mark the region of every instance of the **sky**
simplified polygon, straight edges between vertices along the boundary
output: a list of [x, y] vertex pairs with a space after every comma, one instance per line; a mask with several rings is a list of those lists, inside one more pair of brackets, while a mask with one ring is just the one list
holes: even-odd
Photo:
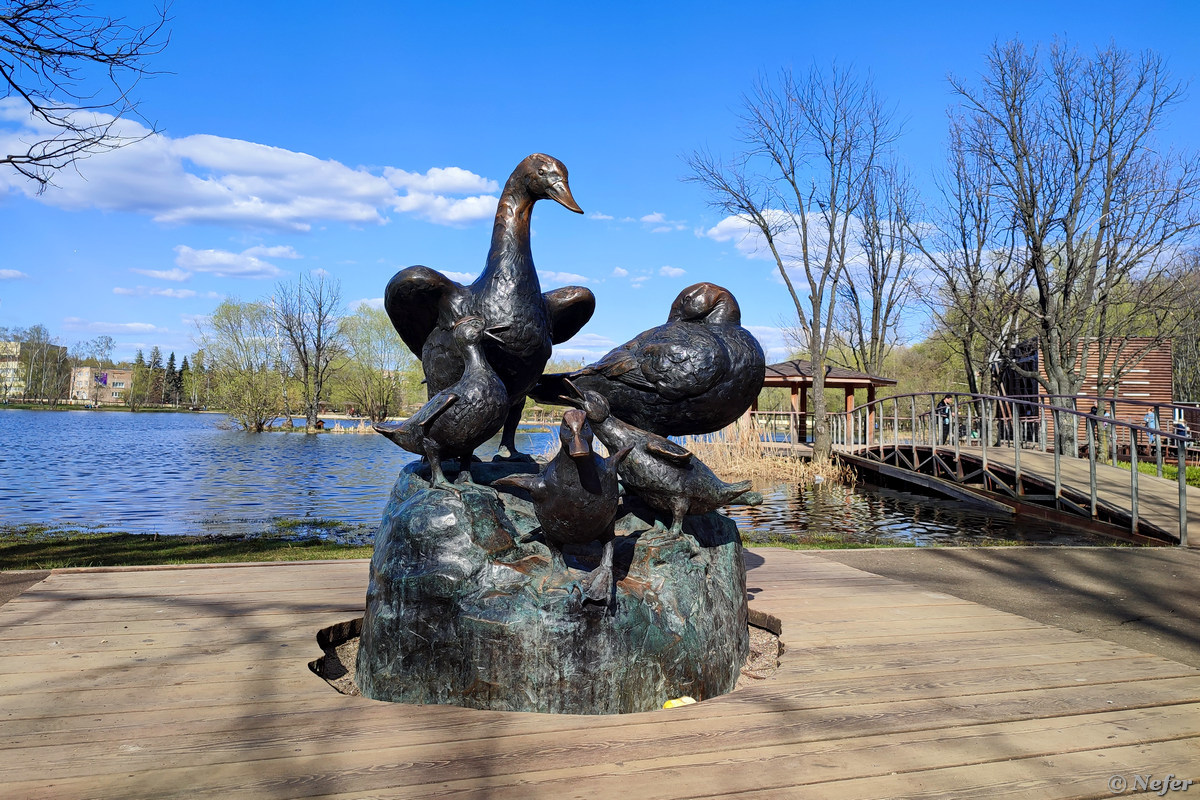
[[[707, 280], [729, 288], [772, 361], [786, 357], [795, 311], [771, 260], [727, 235], [702, 186], [686, 181], [686, 155], [703, 148], [722, 156], [736, 152], [739, 108], [756, 78], [835, 64], [869, 77], [902, 126], [897, 153], [930, 203], [933, 176], [944, 163], [950, 75], [974, 81], [991, 43], [1015, 38], [1048, 45], [1056, 35], [1086, 50], [1115, 41], [1122, 49], [1155, 49], [1191, 88], [1161, 138], [1182, 149], [1200, 148], [1200, 2], [1173, 2], [843, 3], [816, 2], [688, 3], [363, 2], [347, 4], [175, 0], [170, 9], [171, 43], [150, 65], [158, 73], [135, 87], [142, 115], [160, 132], [137, 144], [83, 161], [40, 194], [14, 172], [0, 167], [0, 327], [44, 325], [65, 345], [110, 334], [119, 360], [156, 345], [180, 357], [195, 350], [196, 325], [226, 296], [247, 300], [268, 297], [277, 283], [320, 268], [340, 281], [346, 304], [381, 303], [384, 285], [397, 270], [419, 263], [463, 279], [478, 274], [486, 258], [496, 200], [509, 173], [530, 152], [545, 152], [564, 162], [582, 217], [546, 200], [534, 209], [532, 250], [544, 290], [576, 282], [594, 290], [598, 310], [580, 335], [555, 349], [557, 357], [590, 360], [665, 319], [673, 298], [689, 284]], [[29, 134], [28, 118], [14, 101], [0, 100], [0, 144]], [[143, 20], [152, 15], [151, 2], [108, 0], [97, 4], [105, 13]], [[905, 322], [907, 336], [920, 337], [925, 315], [914, 307]]]

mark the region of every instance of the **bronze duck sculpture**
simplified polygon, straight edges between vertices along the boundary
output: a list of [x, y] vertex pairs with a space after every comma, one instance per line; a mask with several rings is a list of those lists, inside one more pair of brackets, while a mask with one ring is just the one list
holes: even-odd
[[606, 602], [612, 589], [613, 523], [619, 500], [617, 469], [632, 448], [618, 449], [604, 459], [592, 449], [593, 434], [584, 411], [571, 409], [565, 412], [559, 428], [561, 450], [536, 474], [521, 474], [505, 476], [492, 481], [491, 485], [517, 487], [529, 491], [543, 535], [557, 546], [602, 541], [604, 546], [601, 562], [582, 582], [584, 596], [591, 601]]
[[458, 320], [451, 329], [456, 349], [465, 365], [457, 381], [431, 397], [423, 407], [410, 418], [399, 423], [376, 423], [373, 428], [407, 451], [426, 457], [431, 471], [431, 485], [458, 492], [445, 477], [440, 462], [443, 456], [461, 458], [461, 475], [470, 480], [469, 467], [473, 451], [494, 434], [508, 414], [510, 405], [503, 383], [485, 359], [482, 344], [484, 336], [496, 336], [497, 329], [485, 329], [484, 318], [472, 315]]
[[684, 289], [673, 302], [666, 323], [642, 333], [593, 364], [571, 373], [545, 375], [531, 395], [542, 401], [556, 403], [566, 394], [562, 379], [567, 378], [581, 390], [594, 391], [606, 399], [614, 416], [640, 428], [663, 436], [698, 434], [719, 430], [739, 418], [757, 397], [765, 377], [765, 356], [756, 338], [741, 326], [740, 308], [730, 291], [705, 281]]
[[515, 433], [528, 392], [536, 384], [552, 351], [552, 346], [572, 338], [590, 318], [595, 308], [594, 294], [584, 287], [570, 286], [542, 293], [530, 248], [530, 222], [534, 203], [549, 197], [571, 211], [583, 213], [572, 197], [564, 164], [546, 154], [533, 154], [524, 159], [509, 177], [498, 204], [489, 252], [483, 271], [473, 283], [466, 287], [427, 267], [418, 265], [399, 271], [387, 285], [383, 303], [393, 325], [411, 351], [422, 360], [430, 397], [457, 381], [465, 363], [451, 339], [452, 322], [466, 315], [478, 315], [503, 332], [483, 347], [486, 358], [503, 382], [510, 402], [510, 412], [497, 429], [503, 428], [501, 447], [516, 458]]
[[637, 495], [651, 508], [671, 514], [670, 535], [681, 535], [683, 520], [686, 515], [704, 514], [735, 501], [753, 505], [761, 502], [761, 495], [751, 491], [751, 481], [731, 484], [724, 482], [688, 450], [663, 437], [628, 424], [612, 415], [607, 399], [592, 390], [579, 391], [567, 380], [567, 387], [574, 396], [562, 398], [584, 411], [597, 437], [610, 451], [619, 448], [630, 452], [619, 468], [621, 482], [627, 491]]

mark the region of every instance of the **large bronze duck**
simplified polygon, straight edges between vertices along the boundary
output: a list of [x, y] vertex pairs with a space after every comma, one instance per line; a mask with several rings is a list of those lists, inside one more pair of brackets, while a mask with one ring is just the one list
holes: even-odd
[[460, 375], [453, 384], [437, 393], [413, 416], [399, 423], [376, 423], [373, 428], [404, 449], [426, 457], [431, 471], [431, 485], [457, 491], [443, 475], [441, 457], [460, 457], [461, 474], [470, 479], [469, 465], [473, 451], [494, 434], [508, 414], [510, 405], [503, 383], [484, 358], [482, 343], [484, 336], [496, 336], [500, 331], [485, 328], [483, 317], [471, 315], [458, 320], [452, 328], [455, 347], [465, 365]]
[[681, 535], [684, 516], [703, 514], [736, 501], [751, 505], [762, 503], [761, 495], [751, 491], [750, 480], [732, 484], [724, 482], [688, 450], [667, 439], [624, 422], [613, 415], [605, 398], [596, 392], [589, 390], [578, 391], [568, 379], [566, 386], [573, 396], [563, 398], [584, 411], [597, 437], [610, 450], [630, 451], [619, 467], [620, 478], [626, 490], [638, 496], [651, 508], [671, 515], [670, 534]]
[[536, 475], [520, 474], [505, 476], [492, 481], [491, 486], [513, 486], [529, 491], [543, 535], [557, 546], [602, 541], [604, 545], [601, 564], [583, 580], [583, 594], [588, 599], [600, 602], [607, 600], [612, 588], [613, 522], [619, 500], [618, 466], [630, 452], [630, 447], [615, 451], [606, 459], [592, 449], [593, 434], [584, 411], [571, 409], [565, 412], [559, 430], [561, 449]]
[[665, 436], [699, 434], [719, 430], [739, 418], [757, 397], [765, 377], [765, 356], [757, 340], [741, 325], [740, 308], [730, 291], [705, 281], [684, 289], [672, 304], [667, 323], [644, 332], [604, 356], [599, 361], [574, 372], [545, 375], [531, 395], [544, 402], [563, 402], [563, 378], [569, 378], [580, 390], [594, 391], [605, 398], [615, 416], [642, 429]]
[[415, 266], [399, 271], [387, 285], [383, 304], [396, 330], [413, 353], [422, 360], [430, 397], [456, 382], [463, 371], [463, 360], [452, 340], [451, 329], [455, 320], [467, 315], [481, 315], [489, 326], [502, 329], [496, 340], [485, 343], [485, 357], [504, 383], [511, 409], [504, 422], [501, 448], [516, 456], [515, 432], [527, 394], [537, 381], [551, 355], [552, 345], [569, 340], [590, 318], [595, 308], [594, 294], [584, 287], [572, 286], [542, 293], [530, 248], [530, 219], [536, 201], [549, 197], [571, 211], [583, 213], [571, 195], [565, 165], [549, 155], [533, 154], [524, 159], [509, 177], [498, 204], [489, 254], [481, 275], [466, 287], [427, 267]]

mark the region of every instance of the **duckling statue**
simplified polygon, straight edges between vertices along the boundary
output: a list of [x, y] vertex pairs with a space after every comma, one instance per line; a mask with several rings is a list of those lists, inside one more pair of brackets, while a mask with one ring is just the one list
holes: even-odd
[[497, 328], [485, 328], [484, 318], [472, 315], [459, 319], [452, 328], [455, 345], [464, 365], [461, 375], [454, 383], [438, 392], [413, 416], [399, 423], [376, 423], [373, 428], [409, 452], [425, 456], [431, 470], [431, 485], [457, 491], [445, 477], [440, 462], [443, 456], [460, 457], [461, 475], [470, 480], [469, 466], [473, 451], [496, 433], [509, 411], [510, 404], [503, 383], [485, 359], [482, 346], [484, 336], [496, 336]]
[[515, 435], [527, 394], [538, 381], [554, 345], [572, 338], [590, 318], [595, 308], [595, 296], [585, 287], [568, 286], [543, 294], [530, 248], [530, 221], [535, 202], [548, 197], [571, 211], [582, 213], [569, 188], [566, 167], [558, 160], [542, 153], [526, 157], [510, 175], [498, 204], [489, 253], [482, 274], [466, 287], [427, 267], [413, 266], [396, 273], [385, 290], [384, 306], [394, 326], [410, 350], [422, 360], [430, 397], [457, 382], [465, 364], [450, 335], [453, 322], [465, 315], [480, 315], [504, 332], [484, 346], [486, 358], [504, 383], [511, 411], [496, 429], [503, 427], [501, 449], [517, 458]]
[[665, 436], [708, 433], [723, 428], [741, 416], [758, 395], [765, 377], [765, 356], [756, 338], [740, 325], [740, 309], [731, 292], [719, 286], [702, 281], [683, 290], [673, 302], [666, 323], [642, 333], [590, 365], [574, 372], [545, 375], [531, 395], [541, 401], [555, 403], [565, 394], [562, 380], [567, 377], [582, 391], [592, 390], [606, 399], [614, 416], [645, 430]]
[[561, 448], [554, 458], [536, 475], [520, 474], [505, 476], [492, 481], [492, 486], [510, 486], [525, 489], [532, 497], [536, 516], [546, 539], [560, 546], [567, 544], [586, 544], [597, 540], [604, 543], [601, 564], [583, 580], [583, 594], [589, 600], [606, 603], [612, 590], [613, 522], [619, 500], [617, 468], [631, 451], [628, 446], [615, 451], [607, 458], [603, 458], [592, 449], [593, 434], [584, 411], [572, 408], [565, 412], [559, 430]]
[[627, 491], [637, 495], [651, 508], [671, 514], [670, 534], [680, 536], [685, 515], [707, 513], [737, 500], [752, 505], [763, 502], [760, 494], [750, 491], [750, 480], [732, 484], [724, 482], [688, 450], [661, 436], [640, 429], [617, 418], [612, 414], [607, 400], [594, 390], [580, 390], [568, 379], [565, 386], [574, 396], [562, 398], [584, 411], [597, 437], [609, 449], [631, 450], [620, 467], [620, 478]]

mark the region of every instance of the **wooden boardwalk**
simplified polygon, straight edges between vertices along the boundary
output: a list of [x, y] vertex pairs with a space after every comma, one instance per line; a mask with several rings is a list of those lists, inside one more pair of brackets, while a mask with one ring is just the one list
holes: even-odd
[[5, 800], [83, 798], [513, 798], [801, 797], [806, 798], [1108, 798], [1111, 775], [1200, 778], [1200, 670], [796, 552], [761, 548], [746, 555], [752, 607], [778, 617], [787, 649], [777, 675], [721, 698], [679, 709], [613, 717], [575, 717], [387, 704], [336, 694], [306, 667], [318, 655], [316, 630], [361, 614], [367, 576], [366, 562], [58, 572], [0, 609], [0, 782]]
[[[1179, 490], [1177, 482], [1152, 475], [1138, 474], [1139, 517], [1176, 537], [1179, 530]], [[1131, 510], [1131, 471], [1098, 462], [1097, 467], [1097, 499], [1125, 511]], [[1060, 459], [1060, 478], [1064, 487], [1068, 487], [1086, 498], [1089, 494], [1089, 463], [1087, 459], [1065, 457]], [[1033, 473], [1053, 487], [1054, 455], [1033, 450], [1022, 450], [1021, 465], [1023, 475]], [[1189, 546], [1200, 546], [1200, 489], [1189, 485], [1186, 489]], [[1010, 448], [988, 448], [988, 461], [1015, 469], [1015, 454]], [[980, 450], [974, 448], [962, 451], [968, 458], [981, 459]], [[952, 452], [953, 448], [938, 448]]]

